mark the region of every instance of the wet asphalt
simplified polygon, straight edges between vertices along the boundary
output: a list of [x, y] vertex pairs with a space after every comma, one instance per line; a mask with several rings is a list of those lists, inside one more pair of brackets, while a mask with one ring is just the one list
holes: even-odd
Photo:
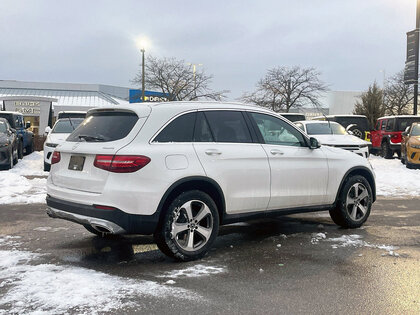
[[[420, 314], [420, 199], [404, 199], [392, 200], [380, 198], [374, 205], [370, 218], [362, 228], [352, 230], [342, 229], [333, 224], [327, 212], [321, 212], [279, 217], [274, 219], [253, 221], [222, 227], [209, 255], [197, 262], [179, 263], [163, 255], [157, 248], [151, 236], [129, 236], [102, 238], [92, 235], [80, 225], [46, 216], [45, 205], [0, 205], [0, 235], [20, 236], [20, 249], [43, 254], [43, 262], [57, 265], [82, 267], [112, 275], [133, 279], [150, 280], [163, 284], [169, 279], [160, 277], [168, 272], [194, 266], [198, 264], [223, 268], [224, 272], [201, 277], [177, 277], [171, 288], [181, 288], [197, 294], [199, 298], [191, 301], [169, 297], [151, 297], [139, 296], [134, 302], [133, 306], [113, 311], [113, 313], [175, 314], [179, 313], [230, 314], [366, 314]], [[365, 242], [356, 246], [344, 246], [343, 242], [334, 239], [344, 235], [357, 235], [357, 239]], [[0, 285], [0, 296], [7, 293], [8, 287]], [[382, 245], [395, 247], [392, 251]]]

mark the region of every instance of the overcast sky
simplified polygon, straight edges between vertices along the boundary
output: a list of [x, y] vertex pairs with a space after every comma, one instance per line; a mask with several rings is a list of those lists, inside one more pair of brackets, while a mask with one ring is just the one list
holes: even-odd
[[0, 0], [0, 79], [53, 82], [98, 83], [132, 87], [131, 80], [140, 67], [140, 54], [135, 43], [135, 37], [147, 36], [152, 43], [145, 53], [160, 57], [173, 57], [194, 63], [202, 63], [206, 73], [214, 75], [213, 88], [230, 90], [229, 99], [235, 99], [244, 92], [252, 90], [258, 80], [272, 67], [297, 65], [316, 68], [322, 72], [322, 80], [329, 84], [332, 90], [364, 90], [376, 79], [382, 86], [384, 68], [388, 76], [404, 68], [406, 32], [415, 28], [416, 0], [342, 0], [202, 1], [140, 1], [94, 1]]

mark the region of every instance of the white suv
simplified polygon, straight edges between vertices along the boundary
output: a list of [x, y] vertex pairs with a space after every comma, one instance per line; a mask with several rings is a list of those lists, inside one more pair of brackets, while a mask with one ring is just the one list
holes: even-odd
[[259, 107], [237, 104], [206, 102], [170, 102], [89, 110], [85, 121], [53, 152], [51, 172], [48, 178], [47, 212], [52, 217], [65, 219], [82, 224], [91, 232], [99, 235], [114, 234], [153, 234], [160, 249], [166, 254], [181, 260], [190, 260], [202, 257], [208, 250], [218, 233], [219, 225], [263, 217], [310, 211], [329, 210], [334, 222], [344, 227], [359, 227], [366, 221], [376, 197], [374, 173], [367, 159], [340, 149], [320, 146], [315, 138], [310, 138], [292, 123], [273, 112]]

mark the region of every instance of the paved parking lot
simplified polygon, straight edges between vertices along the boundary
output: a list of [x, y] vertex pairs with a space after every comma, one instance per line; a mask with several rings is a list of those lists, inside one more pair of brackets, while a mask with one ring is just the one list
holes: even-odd
[[157, 249], [151, 237], [116, 237], [105, 239], [93, 236], [79, 225], [46, 217], [43, 204], [0, 206], [0, 314], [46, 311], [52, 313], [181, 313], [278, 313], [415, 314], [420, 313], [420, 199], [380, 199], [375, 204], [370, 218], [363, 228], [352, 230], [341, 229], [334, 225], [326, 212], [297, 215], [230, 225], [222, 228], [210, 254], [199, 262], [179, 263], [167, 258]]

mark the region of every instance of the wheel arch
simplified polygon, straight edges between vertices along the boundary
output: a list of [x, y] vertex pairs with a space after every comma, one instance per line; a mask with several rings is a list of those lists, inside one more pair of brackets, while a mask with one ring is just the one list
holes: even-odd
[[375, 178], [372, 171], [369, 168], [361, 166], [357, 166], [350, 169], [349, 169], [343, 177], [336, 195], [335, 203], [337, 204], [339, 197], [341, 191], [344, 185], [348, 178], [352, 176], [359, 175], [365, 177], [366, 179], [369, 183], [371, 187], [372, 191], [372, 196], [373, 198], [372, 203], [376, 201], [376, 187]]
[[183, 192], [190, 190], [199, 190], [203, 192], [208, 194], [213, 200], [216, 204], [219, 214], [219, 218], [222, 223], [225, 211], [225, 200], [223, 192], [218, 183], [214, 180], [210, 178], [202, 176], [190, 176], [179, 180], [174, 183], [167, 189], [158, 205], [157, 212], [159, 215], [159, 223], [164, 213], [164, 209], [170, 205], [174, 198]]

